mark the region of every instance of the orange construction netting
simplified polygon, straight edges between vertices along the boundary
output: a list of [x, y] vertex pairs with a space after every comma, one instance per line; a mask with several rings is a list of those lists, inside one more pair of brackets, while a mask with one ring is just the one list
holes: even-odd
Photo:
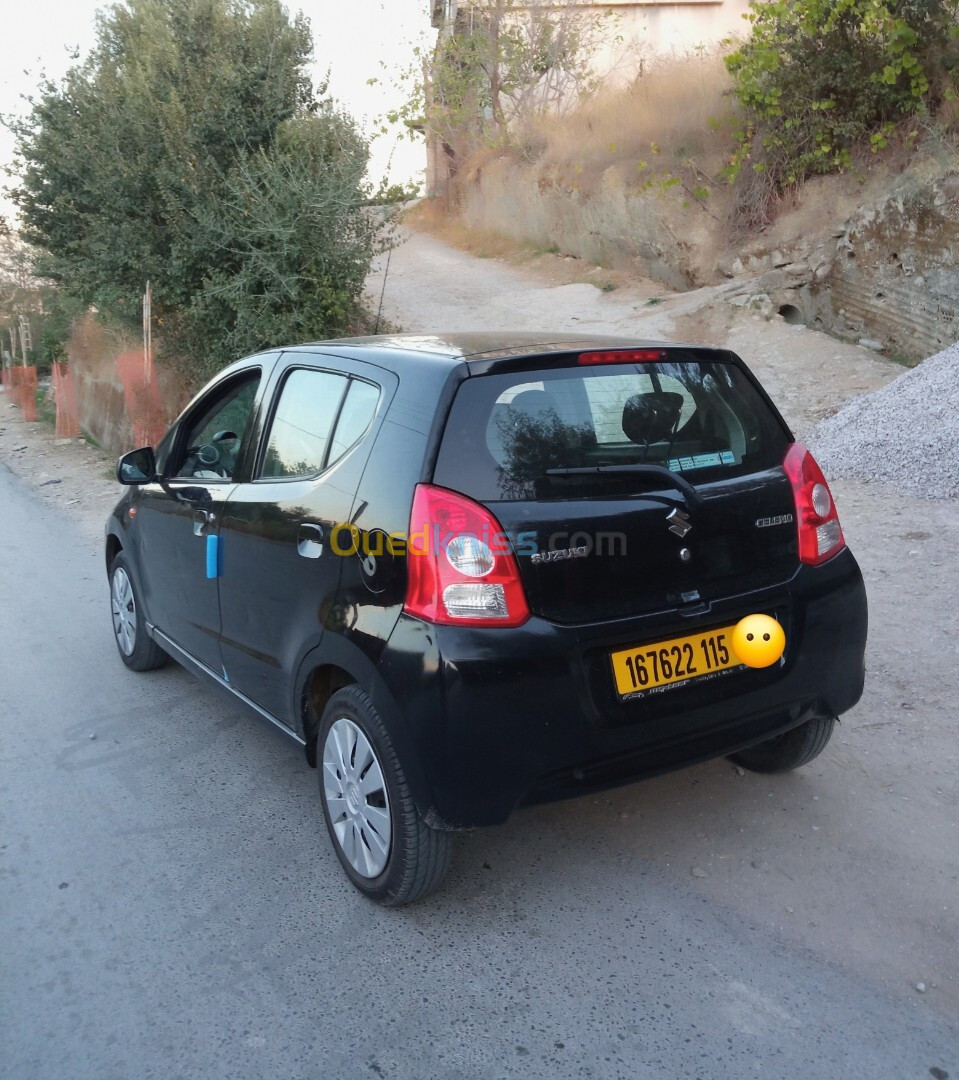
[[117, 371], [123, 387], [127, 410], [133, 426], [135, 446], [154, 446], [161, 440], [166, 428], [165, 415], [152, 356], [147, 360], [141, 350], [124, 353], [116, 359]]
[[81, 433], [78, 417], [76, 387], [73, 372], [67, 362], [52, 364], [52, 373], [56, 410], [56, 436], [65, 438], [78, 437]]
[[34, 366], [13, 365], [5, 374], [4, 386], [11, 403], [19, 407], [21, 411], [21, 420], [34, 423], [38, 419], [36, 398], [37, 386], [37, 372]]

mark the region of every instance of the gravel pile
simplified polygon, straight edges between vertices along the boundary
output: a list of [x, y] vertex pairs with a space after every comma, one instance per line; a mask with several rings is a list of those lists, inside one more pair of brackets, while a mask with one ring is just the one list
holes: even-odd
[[959, 342], [912, 368], [880, 390], [855, 399], [820, 424], [809, 434], [809, 445], [827, 477], [854, 477], [869, 481], [894, 483], [901, 489], [926, 498], [954, 498], [959, 496]]

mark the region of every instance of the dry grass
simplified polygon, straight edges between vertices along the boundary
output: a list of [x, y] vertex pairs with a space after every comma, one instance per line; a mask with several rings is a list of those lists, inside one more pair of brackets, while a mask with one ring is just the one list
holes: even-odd
[[600, 91], [564, 118], [547, 118], [539, 124], [532, 137], [532, 147], [544, 166], [596, 174], [615, 164], [626, 164], [639, 176], [648, 169], [668, 169], [692, 160], [702, 169], [717, 171], [733, 148], [736, 122], [730, 97], [731, 80], [718, 53], [674, 58], [647, 67], [628, 87]]
[[938, 129], [943, 138], [949, 140], [953, 146], [959, 144], [959, 73], [950, 80], [944, 80], [939, 88], [941, 99], [936, 115], [936, 120]]

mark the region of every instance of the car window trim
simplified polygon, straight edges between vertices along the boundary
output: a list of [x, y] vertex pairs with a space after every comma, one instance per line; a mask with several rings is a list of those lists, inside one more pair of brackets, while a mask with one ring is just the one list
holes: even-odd
[[[349, 384], [342, 400], [331, 430], [331, 434], [324, 471], [333, 467], [348, 456], [362, 441], [372, 426], [383, 399], [384, 387], [370, 379], [350, 374], [348, 378]], [[329, 463], [329, 457], [342, 413], [354, 381], [373, 387], [377, 392], [377, 399], [372, 413], [365, 427], [353, 442], [349, 444], [334, 462]]]
[[352, 379], [349, 375], [345, 375], [346, 383], [337, 406], [337, 408], [330, 427], [329, 433], [324, 450], [324, 454], [319, 476], [329, 467], [334, 436], [348, 396], [349, 395]]

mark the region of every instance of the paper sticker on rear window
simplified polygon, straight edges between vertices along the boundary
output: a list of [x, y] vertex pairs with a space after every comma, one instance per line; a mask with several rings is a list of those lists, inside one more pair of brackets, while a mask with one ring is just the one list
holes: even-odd
[[724, 451], [717, 453], [711, 453], [668, 459], [667, 464], [668, 468], [674, 471], [682, 471], [736, 464], [735, 455], [730, 451]]

